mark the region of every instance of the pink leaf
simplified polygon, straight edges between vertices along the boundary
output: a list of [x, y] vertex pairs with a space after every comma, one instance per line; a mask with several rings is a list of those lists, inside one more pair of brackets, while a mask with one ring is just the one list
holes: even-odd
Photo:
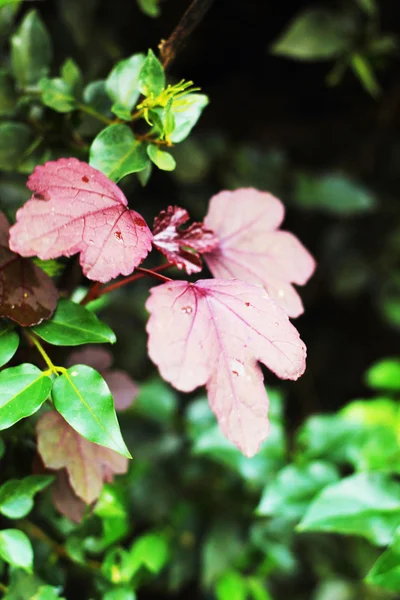
[[162, 377], [180, 390], [189, 392], [202, 385], [207, 386], [210, 405], [217, 417], [224, 435], [233, 442], [248, 456], [254, 455], [268, 432], [268, 400], [263, 383], [263, 375], [257, 360], [264, 364], [281, 378], [297, 379], [305, 370], [306, 349], [295, 327], [291, 324], [285, 312], [274, 303], [262, 287], [235, 280], [202, 280], [193, 284], [183, 281], [169, 282], [151, 289], [151, 295], [146, 305], [151, 315], [147, 327], [149, 335], [149, 355], [159, 368]]
[[175, 206], [169, 206], [167, 210], [163, 211], [155, 218], [153, 230], [153, 245], [165, 255], [170, 263], [175, 264], [180, 269], [185, 268], [188, 274], [202, 271], [202, 265], [200, 254], [211, 251], [219, 243], [213, 232], [205, 228], [204, 223], [194, 223], [185, 230], [179, 228], [189, 220], [189, 215], [185, 209]]
[[86, 503], [77, 496], [73, 490], [69, 482], [67, 473], [65, 469], [61, 469], [57, 474], [55, 483], [53, 484], [52, 497], [54, 504], [59, 512], [75, 523], [80, 523], [85, 515], [86, 509]]
[[139, 392], [139, 387], [125, 371], [113, 369], [110, 369], [113, 361], [113, 355], [107, 350], [97, 346], [90, 346], [77, 350], [68, 355], [66, 362], [67, 367], [79, 364], [84, 364], [92, 367], [100, 372], [105, 380], [113, 396], [116, 411], [123, 411], [130, 407]]
[[80, 263], [84, 273], [89, 279], [105, 282], [121, 274], [128, 275], [141, 263], [151, 248], [152, 235], [143, 218], [136, 212], [128, 209], [126, 199], [120, 189], [103, 174], [89, 165], [74, 158], [69, 158], [47, 163], [43, 166], [37, 166], [28, 181], [28, 186], [33, 192], [33, 196], [17, 213], [17, 222], [10, 230], [10, 248], [23, 256], [37, 256], [43, 260], [71, 255], [80, 252]]
[[273, 299], [292, 317], [296, 317], [303, 313], [303, 306], [300, 298], [292, 284], [304, 285], [315, 270], [315, 260], [295, 236], [288, 232], [278, 230], [284, 216], [284, 207], [280, 200], [268, 193], [251, 188], [243, 188], [232, 192], [224, 191], [211, 198], [208, 214], [205, 219], [205, 225], [214, 231], [220, 242], [218, 247], [205, 255], [206, 262], [213, 275], [219, 278], [237, 278], [250, 283], [263, 284]]
[[42, 415], [37, 424], [38, 451], [46, 468], [58, 470], [63, 468], [67, 470], [70, 484], [78, 497], [89, 505], [98, 498], [102, 489], [104, 481], [110, 482], [114, 473], [122, 474], [126, 472], [128, 462], [126, 458], [109, 449], [90, 442], [85, 439], [72, 429], [59, 413], [52, 411]]

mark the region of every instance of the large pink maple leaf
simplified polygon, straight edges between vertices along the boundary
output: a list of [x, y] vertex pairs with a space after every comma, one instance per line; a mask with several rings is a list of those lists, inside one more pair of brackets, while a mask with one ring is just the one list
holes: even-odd
[[250, 283], [260, 283], [267, 289], [273, 299], [292, 317], [296, 317], [303, 313], [302, 301], [292, 284], [303, 285], [308, 281], [315, 269], [315, 260], [297, 238], [291, 233], [279, 230], [284, 217], [284, 207], [281, 201], [270, 194], [251, 188], [242, 188], [235, 191], [224, 191], [211, 198], [208, 213], [204, 221], [205, 225], [215, 233], [219, 240], [219, 245], [210, 252], [204, 254], [207, 265], [214, 276], [218, 278], [237, 278]]
[[85, 163], [73, 158], [63, 159], [53, 162], [48, 162], [43, 166], [36, 167], [27, 184], [33, 192], [33, 196], [17, 213], [17, 222], [10, 230], [10, 248], [22, 256], [37, 256], [44, 260], [80, 253], [80, 261], [84, 274], [90, 279], [101, 282], [106, 282], [119, 275], [129, 275], [142, 261], [151, 249], [152, 234], [144, 220], [139, 214], [127, 207], [127, 200], [121, 190], [101, 172]]
[[271, 300], [268, 294], [262, 287], [237, 280], [224, 280], [212, 279], [199, 281], [193, 284], [185, 281], [172, 281], [152, 288], [146, 307], [151, 314], [147, 327], [149, 338], [149, 356], [158, 367], [163, 378], [180, 390], [188, 392], [203, 384], [207, 386], [210, 405], [216, 415], [224, 435], [234, 443], [248, 456], [253, 456], [268, 433], [268, 399], [263, 383], [263, 376], [258, 360], [281, 378], [297, 379], [305, 370], [306, 349], [295, 327], [291, 324], [285, 312]]

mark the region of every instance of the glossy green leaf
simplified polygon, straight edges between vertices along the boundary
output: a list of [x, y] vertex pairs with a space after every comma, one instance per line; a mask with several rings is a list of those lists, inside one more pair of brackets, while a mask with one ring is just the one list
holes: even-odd
[[174, 128], [170, 136], [172, 142], [177, 143], [182, 141], [187, 138], [192, 129], [195, 125], [200, 117], [204, 108], [208, 105], [209, 101], [208, 97], [203, 94], [197, 94], [193, 93], [183, 97], [184, 98], [174, 101], [172, 108], [172, 112], [174, 119]]
[[17, 98], [14, 88], [12, 79], [6, 70], [0, 68], [0, 116], [3, 117], [11, 116], [14, 114], [16, 106]]
[[110, 391], [102, 376], [95, 370], [85, 365], [77, 365], [72, 367], [55, 380], [52, 391], [52, 396], [56, 410], [60, 413], [75, 431], [90, 441], [109, 448], [126, 457], [131, 457], [122, 438], [114, 407], [113, 399]]
[[4, 483], [0, 488], [0, 512], [5, 516], [11, 519], [21, 518], [27, 515], [33, 507], [33, 499], [35, 494], [45, 489], [54, 480], [53, 476], [43, 475], [32, 475], [21, 480], [11, 479]]
[[339, 479], [339, 474], [335, 467], [328, 463], [318, 462], [313, 462], [308, 464], [298, 466], [294, 464], [288, 465], [278, 473], [275, 479], [266, 485], [260, 503], [257, 508], [257, 514], [263, 516], [281, 516], [293, 520], [297, 520], [301, 518], [316, 495], [325, 487], [335, 482]]
[[32, 130], [26, 124], [11, 121], [7, 121], [0, 123], [0, 169], [7, 171], [17, 170], [23, 158], [23, 154], [27, 151], [33, 140]]
[[323, 60], [335, 58], [347, 49], [348, 35], [353, 31], [353, 25], [347, 15], [327, 10], [318, 8], [305, 10], [291, 22], [286, 30], [272, 47], [272, 53], [300, 60]]
[[20, 567], [31, 571], [33, 564], [33, 552], [30, 540], [25, 533], [16, 529], [6, 529], [1, 531], [0, 532], [0, 557], [9, 564], [15, 567]]
[[116, 182], [128, 174], [138, 172], [145, 168], [148, 161], [145, 144], [136, 140], [131, 130], [127, 125], [119, 124], [114, 124], [102, 130], [92, 143], [90, 151], [90, 165], [104, 173], [107, 177]]
[[67, 113], [73, 111], [77, 105], [76, 99], [73, 94], [73, 90], [70, 84], [60, 78], [51, 78], [53, 79], [44, 78], [40, 80], [40, 87], [42, 94], [42, 100], [45, 105], [60, 113]]
[[175, 160], [172, 155], [167, 152], [160, 149], [157, 145], [153, 144], [149, 144], [147, 147], [147, 153], [151, 160], [159, 169], [167, 171], [171, 171], [175, 169], [176, 165]]
[[316, 210], [331, 214], [352, 217], [373, 211], [377, 206], [377, 202], [375, 196], [367, 189], [357, 182], [339, 173], [333, 173], [325, 175], [314, 176], [303, 173], [298, 173], [295, 181], [294, 200], [300, 207], [309, 210]]
[[395, 592], [400, 592], [400, 529], [398, 529], [395, 534], [393, 539], [388, 549], [380, 556], [367, 575], [366, 580], [367, 583], [373, 585]]
[[123, 108], [130, 112], [135, 106], [140, 95], [139, 82], [139, 74], [146, 58], [144, 54], [135, 54], [129, 58], [118, 62], [112, 70], [107, 79], [105, 85], [108, 94], [116, 107]]
[[215, 593], [217, 600], [247, 600], [247, 588], [245, 580], [237, 571], [229, 571], [222, 576], [218, 581], [215, 587]]
[[35, 84], [48, 74], [52, 57], [51, 41], [49, 35], [36, 10], [33, 10], [27, 13], [17, 31], [13, 36], [11, 41], [12, 47], [11, 57], [13, 72], [20, 87], [24, 87]]
[[35, 413], [46, 400], [50, 393], [52, 382], [50, 378], [44, 375], [42, 371], [35, 366], [30, 364], [22, 364], [18, 366], [5, 369], [0, 372], [0, 429], [5, 429], [11, 426], [22, 418], [27, 417]]
[[381, 390], [394, 391], [396, 392], [400, 390], [400, 359], [396, 358], [389, 358], [377, 362], [367, 370], [365, 378], [368, 386], [374, 389]]
[[103, 80], [98, 80], [90, 83], [84, 88], [83, 95], [83, 99], [85, 103], [89, 105], [97, 111], [104, 115], [108, 115], [111, 110], [111, 101], [106, 89], [106, 82]]
[[156, 97], [161, 93], [165, 86], [165, 76], [163, 66], [150, 48], [148, 54], [141, 68], [139, 75], [139, 89], [141, 93], [147, 97]]
[[367, 538], [370, 542], [379, 546], [388, 544], [391, 540], [395, 530], [400, 523], [400, 484], [382, 473], [360, 473], [346, 478], [325, 488], [312, 503], [298, 527], [298, 531], [316, 531], [340, 533], [346, 535], [357, 535]]
[[13, 327], [4, 322], [0, 322], [0, 367], [6, 364], [14, 355], [18, 348], [19, 344], [19, 337]]
[[115, 343], [116, 337], [112, 330], [94, 314], [86, 308], [67, 299], [61, 299], [52, 318], [33, 328], [36, 334], [48, 343], [59, 346], [73, 346], [92, 343]]

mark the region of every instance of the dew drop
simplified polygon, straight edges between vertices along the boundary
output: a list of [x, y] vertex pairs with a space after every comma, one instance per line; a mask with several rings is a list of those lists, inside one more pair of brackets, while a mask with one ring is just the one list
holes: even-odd
[[26, 299], [28, 296], [29, 295], [25, 292], [23, 295], [24, 298]]
[[284, 292], [281, 288], [278, 292], [278, 297], [282, 298], [284, 296]]
[[181, 312], [183, 312], [185, 314], [191, 314], [193, 309], [192, 308], [191, 306], [184, 306], [186, 307], [182, 307]]
[[77, 371], [73, 371], [72, 373], [71, 371], [71, 376], [75, 377], [76, 375], [77, 377], [78, 373]]
[[90, 245], [94, 245], [94, 240], [90, 239], [89, 242]]

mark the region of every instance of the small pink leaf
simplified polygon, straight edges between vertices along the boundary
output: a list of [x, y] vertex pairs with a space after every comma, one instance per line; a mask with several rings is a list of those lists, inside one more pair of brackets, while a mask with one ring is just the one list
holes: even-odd
[[205, 228], [204, 223], [194, 223], [185, 230], [179, 228], [189, 220], [189, 215], [185, 209], [175, 206], [169, 206], [167, 210], [163, 211], [155, 218], [153, 230], [153, 245], [165, 255], [170, 263], [175, 264], [180, 269], [185, 268], [189, 274], [202, 271], [202, 265], [200, 254], [210, 251], [217, 246], [218, 241], [213, 232]]
[[64, 468], [68, 473], [70, 483], [77, 496], [86, 503], [90, 504], [98, 498], [102, 489], [104, 481], [110, 482], [114, 473], [121, 474], [126, 472], [128, 463], [126, 458], [109, 449], [88, 441], [73, 430], [60, 414], [55, 411], [45, 413], [41, 416], [36, 427], [39, 453], [46, 468], [58, 470]]
[[87, 345], [85, 347], [75, 350], [69, 354], [65, 361], [65, 366], [68, 368], [74, 365], [83, 364], [92, 367], [101, 373], [109, 369], [113, 362], [113, 354], [108, 350], [98, 345]]
[[126, 199], [121, 190], [103, 174], [89, 165], [74, 158], [69, 158], [47, 163], [43, 166], [37, 166], [28, 181], [28, 186], [33, 192], [33, 196], [17, 213], [17, 222], [10, 230], [10, 248], [23, 256], [37, 256], [43, 260], [80, 253], [80, 261], [84, 274], [90, 279], [105, 283], [121, 274], [128, 275], [141, 263], [151, 249], [152, 235], [143, 218], [136, 212], [128, 209]]
[[305, 370], [306, 349], [295, 327], [291, 324], [285, 312], [274, 303], [262, 287], [235, 280], [216, 280], [200, 280], [194, 284], [183, 281], [169, 282], [151, 289], [151, 295], [146, 305], [151, 315], [147, 327], [149, 335], [149, 355], [158, 367], [163, 378], [180, 390], [189, 392], [202, 385], [207, 386], [210, 405], [217, 417], [224, 435], [233, 442], [248, 456], [254, 455], [268, 432], [268, 400], [263, 383], [263, 375], [257, 360], [264, 364], [281, 378], [297, 379]]
[[67, 473], [65, 469], [62, 469], [57, 472], [55, 484], [53, 484], [52, 497], [54, 504], [59, 512], [75, 523], [80, 523], [84, 516], [87, 508], [86, 503], [77, 496], [73, 490], [69, 482]]
[[206, 226], [213, 230], [219, 239], [219, 246], [204, 256], [210, 270], [216, 278], [237, 278], [250, 283], [261, 283], [268, 291], [273, 299], [292, 317], [296, 317], [303, 313], [303, 306], [300, 298], [292, 284], [304, 285], [315, 271], [315, 260], [295, 236], [288, 232], [278, 230], [284, 216], [284, 207], [280, 200], [268, 193], [251, 188], [243, 188], [232, 192], [224, 191], [211, 198], [209, 210], [204, 222]]

